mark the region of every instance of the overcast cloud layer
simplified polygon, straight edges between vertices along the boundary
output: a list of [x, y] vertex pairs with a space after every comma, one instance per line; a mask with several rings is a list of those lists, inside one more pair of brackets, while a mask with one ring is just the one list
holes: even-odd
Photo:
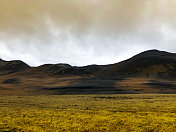
[[74, 65], [103, 64], [115, 63], [128, 58], [142, 51], [152, 49], [158, 49], [172, 52], [176, 52], [176, 0], [0, 0], [0, 58], [7, 60], [20, 59], [33, 66], [40, 65], [46, 63], [68, 63]]

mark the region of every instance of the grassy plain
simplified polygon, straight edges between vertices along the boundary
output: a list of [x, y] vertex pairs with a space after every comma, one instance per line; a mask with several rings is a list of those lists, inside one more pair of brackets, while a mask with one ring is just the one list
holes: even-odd
[[148, 132], [157, 131], [168, 131], [166, 132], [176, 131], [176, 95], [142, 94], [135, 95], [129, 94], [124, 95], [60, 95], [38, 96], [12, 96], [0, 97], [0, 131], [55, 131], [118, 131], [144, 131]]

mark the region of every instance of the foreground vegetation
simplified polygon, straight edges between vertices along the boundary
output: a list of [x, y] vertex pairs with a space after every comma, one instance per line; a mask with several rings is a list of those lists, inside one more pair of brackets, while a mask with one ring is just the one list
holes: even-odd
[[176, 95], [56, 95], [52, 96], [18, 96], [0, 97], [0, 131], [176, 131]]

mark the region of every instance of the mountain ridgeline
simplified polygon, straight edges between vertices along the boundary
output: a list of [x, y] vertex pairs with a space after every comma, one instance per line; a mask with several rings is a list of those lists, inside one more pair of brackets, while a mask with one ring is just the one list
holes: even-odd
[[119, 63], [115, 64], [109, 65], [108, 69], [105, 72], [105, 74], [113, 76], [131, 77], [135, 77], [160, 78], [176, 78], [176, 54], [174, 53], [170, 53], [163, 51], [153, 50], [149, 50], [151, 51], [146, 51], [139, 54], [129, 59]]
[[10, 61], [5, 61], [1, 59], [0, 60], [0, 75], [4, 75], [8, 74], [22, 71], [26, 70], [30, 68], [30, 66], [23, 62], [18, 60]]
[[73, 66], [66, 64], [46, 64], [36, 67], [32, 67], [23, 62], [18, 60], [12, 61], [5, 61], [0, 58], [0, 96], [9, 96], [13, 95], [17, 96], [30, 95], [57, 95], [88, 94], [147, 94], [176, 94], [176, 54], [162, 51], [154, 50], [150, 50], [141, 53], [130, 58], [124, 61], [118, 63], [107, 65], [90, 65], [81, 67]]
[[31, 67], [25, 63], [21, 61], [5, 61], [1, 59], [0, 60], [0, 75], [4, 75], [19, 72], [31, 74], [38, 74], [36, 73], [60, 76], [65, 75], [91, 75], [96, 76], [117, 77], [125, 78], [130, 77], [136, 77], [157, 78], [176, 78], [176, 54], [174, 53], [170, 53], [163, 51], [154, 50], [150, 50], [141, 53], [132, 57], [132, 58], [126, 60], [115, 64], [105, 65], [92, 65], [81, 67], [72, 66], [68, 64], [48, 64], [42, 65], [38, 67]]

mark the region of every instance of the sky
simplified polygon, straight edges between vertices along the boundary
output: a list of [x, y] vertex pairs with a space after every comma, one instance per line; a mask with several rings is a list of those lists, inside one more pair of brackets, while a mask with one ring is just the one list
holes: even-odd
[[176, 0], [0, 0], [0, 58], [7, 60], [22, 60], [32, 66], [36, 66], [48, 63], [68, 63], [72, 65], [79, 66], [94, 64], [110, 64], [119, 62], [145, 50], [156, 49], [176, 53]]

